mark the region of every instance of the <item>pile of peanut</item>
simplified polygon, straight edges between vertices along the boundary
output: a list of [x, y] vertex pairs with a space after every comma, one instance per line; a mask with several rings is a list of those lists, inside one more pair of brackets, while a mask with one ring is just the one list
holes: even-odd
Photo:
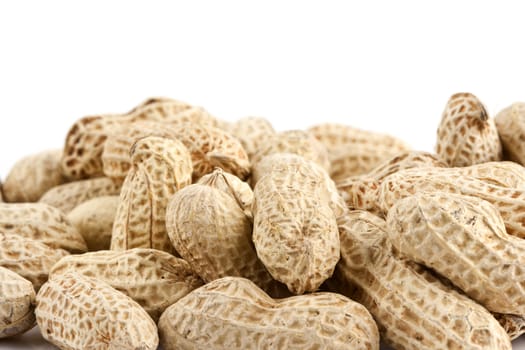
[[512, 349], [511, 341], [525, 331], [525, 103], [515, 103], [492, 118], [474, 94], [458, 93], [449, 98], [438, 128], [435, 154], [414, 150], [395, 137], [336, 124], [320, 124], [305, 130], [276, 131], [265, 118], [249, 117], [233, 122], [222, 121], [201, 108], [167, 98], [149, 99], [127, 113], [83, 117], [74, 123], [66, 137], [64, 148], [31, 155], [18, 161], [3, 181], [0, 202], [0, 338], [14, 337], [38, 325], [43, 338], [62, 349], [157, 349], [159, 344], [165, 349], [379, 349], [381, 342], [395, 349]]

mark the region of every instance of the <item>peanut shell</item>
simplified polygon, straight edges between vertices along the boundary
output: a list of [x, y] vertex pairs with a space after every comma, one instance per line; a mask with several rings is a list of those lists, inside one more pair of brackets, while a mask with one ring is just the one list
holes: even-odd
[[525, 165], [525, 103], [521, 102], [517, 102], [499, 112], [495, 118], [495, 122], [503, 147], [505, 158], [516, 162], [522, 165]]

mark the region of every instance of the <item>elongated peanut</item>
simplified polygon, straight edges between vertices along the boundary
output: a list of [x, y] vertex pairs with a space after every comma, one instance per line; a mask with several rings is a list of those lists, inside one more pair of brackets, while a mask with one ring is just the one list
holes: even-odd
[[377, 327], [369, 313], [363, 306], [341, 295], [333, 293], [318, 293], [276, 300], [272, 299], [248, 279], [226, 277], [214, 281], [192, 292], [167, 309], [159, 321], [159, 329], [162, 347], [166, 350], [183, 349], [274, 349], [278, 350], [291, 349], [379, 349], [379, 339]]
[[308, 132], [321, 142], [327, 149], [331, 166], [330, 176], [336, 181], [346, 178], [346, 177], [363, 174], [371, 170], [385, 160], [409, 149], [409, 146], [400, 140], [392, 136], [360, 129], [340, 124], [324, 123], [309, 128]]
[[337, 266], [335, 277], [354, 286], [355, 290], [351, 297], [365, 306], [371, 313], [378, 324], [382, 340], [396, 349], [414, 350], [483, 349], [511, 349], [510, 339], [505, 331], [487, 310], [472, 300], [441, 283], [438, 279], [417, 265], [399, 257], [393, 253], [391, 245], [388, 240], [385, 221], [374, 215], [364, 211], [353, 211], [341, 218], [339, 227], [341, 238], [341, 259]]
[[35, 291], [31, 282], [8, 269], [0, 267], [0, 339], [21, 334], [32, 328], [36, 322], [34, 313], [35, 297]]
[[448, 279], [473, 299], [479, 302], [491, 311], [500, 313], [525, 314], [525, 269], [521, 269], [525, 262], [525, 241], [506, 234], [504, 224], [496, 208], [486, 201], [475, 197], [439, 192], [433, 193], [419, 193], [400, 200], [388, 211], [387, 221], [389, 238], [398, 251], [410, 259], [431, 268]]
[[3, 189], [6, 202], [36, 202], [45, 192], [51, 188], [62, 184], [65, 180], [62, 175], [60, 164], [60, 160], [62, 156], [62, 150], [48, 150], [24, 157], [14, 164], [4, 182]]
[[495, 120], [496, 125], [503, 147], [505, 158], [517, 162], [522, 165], [525, 165], [525, 103], [521, 102], [517, 102], [502, 110], [496, 115]]
[[508, 233], [520, 237], [525, 237], [525, 189], [514, 188], [494, 185], [492, 180], [485, 177], [478, 177], [464, 175], [460, 172], [436, 171], [436, 168], [419, 168], [402, 170], [385, 178], [377, 192], [378, 204], [384, 213], [388, 212], [395, 202], [400, 199], [415, 193], [439, 191], [474, 196], [486, 200], [495, 206], [501, 215]]
[[250, 160], [252, 160], [257, 151], [262, 148], [265, 143], [269, 142], [276, 133], [272, 125], [267, 119], [260, 117], [246, 117], [238, 120], [230, 126], [227, 130], [229, 133], [238, 138], [246, 152]]
[[100, 280], [72, 273], [56, 276], [43, 285], [36, 297], [36, 307], [35, 312], [38, 325], [45, 339], [60, 348], [76, 350], [90, 349], [155, 350], [158, 345], [158, 338], [156, 325], [145, 311], [132, 299]]
[[485, 108], [478, 98], [470, 93], [458, 93], [451, 96], [442, 115], [441, 121], [437, 131], [436, 154], [450, 166], [460, 167], [492, 161], [498, 161], [502, 159], [502, 147], [494, 120], [490, 118]]
[[115, 217], [119, 202], [119, 196], [103, 196], [93, 198], [76, 206], [66, 217], [82, 236], [86, 243], [89, 251], [101, 250], [110, 248], [112, 232]]
[[40, 203], [0, 203], [0, 233], [16, 234], [20, 236], [40, 241], [53, 248], [61, 248], [73, 253], [78, 253], [87, 251], [87, 245], [82, 236], [72, 224], [67, 219], [63, 212], [58, 209], [46, 204]]
[[331, 194], [324, 177], [318, 176], [317, 165], [313, 162], [304, 159], [295, 163], [280, 162], [275, 164], [271, 171], [259, 180], [254, 190], [254, 219], [253, 240], [258, 256], [275, 279], [286, 284], [292, 293], [301, 294], [307, 291], [315, 291], [332, 274], [339, 257], [339, 241], [336, 221], [339, 214], [334, 211]]
[[41, 285], [47, 281], [50, 269], [60, 259], [68, 254], [65, 250], [59, 249], [54, 249], [38, 241], [27, 238], [14, 234], [6, 234], [0, 233], [0, 266], [4, 267], [16, 273], [30, 281], [33, 285], [35, 290], [38, 291]]
[[165, 309], [197, 287], [201, 286], [203, 282], [186, 261], [175, 257], [165, 252], [153, 249], [136, 248], [124, 251], [102, 251], [68, 256], [63, 258], [55, 264], [50, 272], [50, 280], [57, 275], [70, 272], [98, 279], [107, 283], [116, 289], [130, 297], [142, 306], [156, 323]]
[[106, 177], [98, 177], [100, 178], [95, 178], [77, 181], [72, 182], [55, 187], [46, 192], [40, 199], [39, 202], [48, 204], [61, 210], [67, 214], [77, 206], [86, 201], [96, 197], [105, 196], [119, 195], [121, 188], [121, 184]]
[[134, 248], [152, 248], [172, 252], [173, 249], [166, 231], [165, 219], [168, 200], [176, 191], [191, 183], [192, 167], [190, 155], [184, 145], [180, 141], [152, 136], [138, 140], [131, 149], [131, 156], [133, 167], [128, 174], [121, 191], [120, 200], [113, 226], [111, 246], [111, 250], [122, 250]]

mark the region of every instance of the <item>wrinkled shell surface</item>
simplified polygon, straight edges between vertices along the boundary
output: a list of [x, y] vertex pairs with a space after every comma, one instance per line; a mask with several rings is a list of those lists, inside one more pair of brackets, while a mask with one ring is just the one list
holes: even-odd
[[35, 290], [38, 291], [41, 285], [47, 281], [50, 270], [56, 262], [68, 254], [65, 250], [51, 248], [43, 243], [13, 234], [4, 234], [0, 233], [0, 266], [4, 267], [18, 274], [28, 280], [33, 284]]
[[40, 198], [39, 202], [48, 204], [61, 210], [67, 214], [77, 206], [86, 201], [96, 197], [105, 196], [119, 195], [122, 185], [106, 177], [96, 178], [76, 181], [54, 187], [48, 191]]
[[379, 350], [379, 340], [377, 327], [369, 313], [363, 306], [341, 295], [333, 293], [318, 293], [276, 300], [272, 299], [250, 281], [242, 278], [226, 277], [212, 282], [192, 292], [167, 309], [159, 321], [159, 329], [162, 345], [165, 350], [183, 349], [244, 349], [275, 349], [279, 350], [298, 349], [362, 349]]
[[78, 253], [87, 251], [87, 246], [82, 236], [73, 225], [69, 222], [64, 214], [58, 209], [43, 203], [0, 203], [0, 233], [16, 234], [20, 236], [40, 241], [53, 248], [61, 248], [73, 253]]
[[494, 314], [495, 317], [505, 330], [509, 336], [512, 341], [525, 333], [525, 316], [506, 314]]
[[83, 237], [87, 245], [89, 251], [103, 250], [110, 248], [113, 224], [119, 202], [119, 196], [101, 196], [89, 200], [75, 207], [67, 216], [68, 219]]
[[470, 93], [458, 93], [451, 96], [442, 115], [441, 121], [437, 131], [437, 137], [436, 152], [440, 158], [450, 166], [460, 167], [492, 161], [498, 161], [502, 159], [502, 147], [494, 120], [488, 116], [486, 109], [478, 98]]
[[516, 314], [525, 314], [525, 252], [525, 241], [516, 237], [507, 235], [504, 224], [496, 208], [486, 201], [475, 197], [439, 192], [433, 193], [419, 193], [400, 200], [389, 210], [387, 218], [388, 230], [388, 237], [397, 250], [411, 260], [429, 267], [448, 279], [472, 298], [493, 312]]
[[525, 166], [525, 103], [519, 102], [520, 103], [515, 103], [499, 112], [496, 116], [495, 119], [496, 126], [503, 146], [504, 154], [508, 159], [519, 163]]
[[142, 306], [156, 322], [165, 309], [197, 287], [201, 286], [203, 282], [186, 261], [175, 257], [168, 253], [153, 249], [136, 248], [124, 251], [102, 251], [68, 256], [62, 259], [54, 265], [49, 278], [53, 279], [56, 275], [64, 274], [70, 272], [98, 279], [107, 283], [114, 288], [130, 297]]
[[14, 164], [4, 182], [3, 189], [6, 202], [36, 202], [49, 189], [64, 183], [60, 165], [60, 160], [62, 156], [62, 150], [49, 150], [22, 158]]
[[262, 148], [276, 133], [272, 125], [266, 118], [258, 117], [245, 117], [238, 120], [229, 127], [228, 130], [232, 135], [239, 139], [249, 158], [251, 160], [258, 150]]
[[273, 277], [288, 286], [289, 290], [296, 294], [302, 294], [308, 291], [315, 291], [332, 274], [339, 257], [339, 238], [336, 221], [337, 215], [331, 207], [331, 198], [324, 178], [317, 175], [313, 168], [313, 162], [304, 160], [295, 164], [281, 163], [259, 180], [255, 188], [253, 241], [259, 257]]
[[32, 328], [36, 322], [34, 313], [35, 293], [32, 283], [14, 272], [0, 266], [0, 339], [16, 335], [21, 334]]
[[133, 166], [125, 180], [120, 197], [120, 201], [115, 218], [112, 233], [111, 250], [122, 250], [134, 248], [152, 248], [172, 252], [172, 246], [166, 231], [165, 219], [168, 200], [175, 192], [191, 183], [192, 167], [190, 156], [185, 146], [180, 141], [152, 136], [138, 140], [131, 149], [131, 157]]
[[43, 336], [46, 340], [63, 349], [71, 349], [78, 350], [89, 349], [156, 350], [158, 345], [157, 327], [147, 313], [132, 299], [103, 282], [99, 280], [72, 273], [58, 275], [46, 283], [37, 294], [37, 305], [35, 311], [37, 322]]
[[396, 349], [416, 350], [483, 349], [511, 349], [510, 340], [505, 331], [487, 310], [472, 300], [441, 283], [438, 279], [416, 265], [394, 255], [387, 238], [385, 221], [370, 213], [363, 211], [354, 211], [345, 216], [340, 224], [341, 244], [341, 260], [337, 266], [336, 273], [337, 279], [353, 284], [357, 289], [352, 295], [353, 299], [364, 305], [371, 313], [378, 324], [382, 340]]

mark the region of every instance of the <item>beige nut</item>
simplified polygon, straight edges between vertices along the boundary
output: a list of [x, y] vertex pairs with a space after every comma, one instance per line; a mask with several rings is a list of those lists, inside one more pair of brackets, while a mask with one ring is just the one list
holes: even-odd
[[197, 287], [201, 286], [203, 282], [186, 261], [175, 257], [168, 253], [153, 249], [135, 248], [124, 251], [102, 251], [64, 257], [53, 266], [49, 278], [52, 279], [57, 275], [71, 272], [98, 279], [107, 283], [114, 288], [130, 297], [142, 306], [156, 323], [165, 309]]
[[450, 97], [443, 113], [437, 132], [436, 152], [441, 159], [446, 162], [449, 166], [460, 167], [492, 161], [498, 161], [502, 159], [502, 147], [494, 120], [490, 118], [485, 108], [478, 98], [470, 93], [456, 93]]
[[35, 299], [35, 291], [31, 282], [22, 277], [16, 273], [6, 268], [0, 267], [0, 339], [21, 334], [32, 328], [36, 322], [34, 313]]
[[173, 249], [166, 231], [165, 219], [168, 200], [175, 192], [191, 183], [192, 169], [190, 154], [184, 145], [180, 141], [153, 136], [149, 136], [138, 141], [131, 147], [131, 157], [133, 165], [123, 185], [112, 231], [111, 250], [122, 250], [134, 248], [152, 248], [172, 252]]
[[270, 141], [276, 132], [270, 122], [266, 118], [258, 117], [244, 117], [231, 124], [227, 130], [231, 134], [237, 138], [241, 143], [251, 161], [259, 149], [263, 148], [266, 143]]
[[4, 182], [3, 189], [6, 202], [36, 202], [48, 190], [65, 182], [62, 173], [60, 165], [60, 160], [62, 156], [62, 150], [47, 150], [20, 159], [14, 164]]
[[0, 203], [0, 233], [16, 234], [20, 236], [40, 241], [53, 248], [61, 248], [73, 253], [79, 253], [87, 251], [87, 246], [82, 236], [72, 224], [67, 220], [66, 215], [58, 209], [49, 205], [41, 203]]
[[503, 147], [504, 155], [506, 159], [517, 162], [522, 165], [525, 165], [525, 103], [521, 102], [517, 102], [499, 112], [495, 118], [495, 122]]
[[367, 310], [361, 305], [341, 295], [333, 293], [318, 293], [276, 300], [272, 299], [249, 280], [236, 277], [227, 277], [213, 281], [192, 292], [167, 309], [159, 321], [159, 331], [162, 345], [165, 350], [183, 349], [229, 349], [233, 350], [266, 349], [286, 350], [299, 349], [360, 349], [379, 350], [379, 339], [377, 326]]
[[103, 196], [93, 198], [76, 206], [66, 217], [82, 236], [86, 243], [89, 251], [106, 250], [110, 248], [113, 224], [119, 203], [119, 196]]
[[415, 350], [484, 349], [490, 350], [501, 349], [511, 350], [511, 345], [509, 337], [493, 316], [482, 306], [440, 282], [441, 281], [417, 265], [399, 257], [394, 253], [387, 238], [386, 225], [384, 220], [366, 211], [353, 211], [342, 218], [339, 225], [341, 238], [341, 258], [335, 273], [337, 279], [352, 284], [355, 289], [351, 297], [366, 307], [371, 313], [378, 324], [382, 340], [395, 349]]
[[124, 294], [116, 290], [106, 283], [100, 280], [72, 273], [66, 273], [55, 277], [42, 286], [36, 297], [36, 307], [35, 312], [38, 325], [45, 340], [63, 349], [79, 350], [90, 349], [155, 350], [158, 345], [157, 327], [153, 321], [140, 305]]
[[6, 234], [0, 233], [0, 266], [4, 267], [18, 274], [32, 283], [36, 292], [38, 291], [41, 285], [47, 281], [49, 272], [54, 264], [63, 257], [69, 254], [64, 250], [51, 248], [45, 244], [37, 241], [14, 234]]

